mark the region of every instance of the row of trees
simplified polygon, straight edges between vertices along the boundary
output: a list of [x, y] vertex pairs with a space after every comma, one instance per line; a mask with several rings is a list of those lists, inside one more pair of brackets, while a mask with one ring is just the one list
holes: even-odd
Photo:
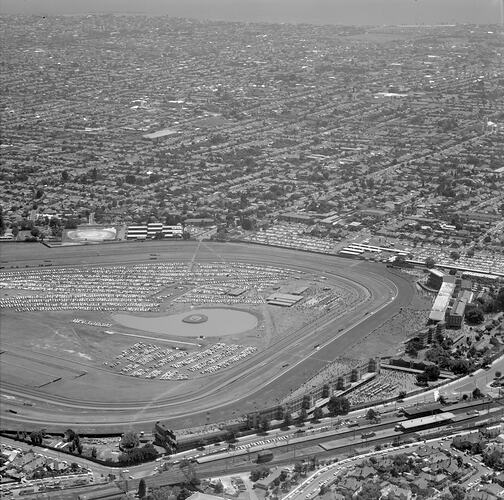
[[[302, 403], [302, 406], [296, 419], [293, 418], [292, 414], [288, 411], [283, 413], [283, 420], [281, 425], [285, 428], [295, 424], [298, 425], [302, 425], [308, 418], [308, 409], [310, 406], [310, 402], [309, 397], [306, 397]], [[332, 396], [327, 405], [330, 416], [345, 415], [350, 411], [350, 403], [347, 398], [340, 396]], [[255, 427], [258, 431], [266, 433], [271, 427], [271, 423], [269, 419], [264, 417], [256, 421]], [[319, 421], [324, 415], [322, 408], [318, 407], [313, 410], [312, 419], [313, 423]], [[232, 442], [235, 440], [234, 435], [228, 441]], [[281, 420], [282, 416], [280, 413], [277, 418]]]

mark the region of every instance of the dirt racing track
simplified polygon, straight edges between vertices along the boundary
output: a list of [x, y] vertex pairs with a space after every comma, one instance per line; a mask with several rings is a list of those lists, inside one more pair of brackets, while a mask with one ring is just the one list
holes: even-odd
[[[62, 369], [71, 383], [35, 388], [3, 368], [1, 383], [1, 420], [3, 429], [30, 429], [42, 426], [49, 430], [61, 430], [70, 426], [84, 432], [118, 432], [127, 427], [148, 431], [155, 420], [166, 420], [174, 429], [226, 420], [276, 403], [334, 358], [344, 356], [346, 349], [360, 341], [392, 315], [410, 303], [414, 293], [414, 287], [408, 277], [387, 269], [384, 265], [346, 259], [331, 256], [256, 245], [233, 243], [154, 242], [146, 243], [110, 244], [48, 248], [42, 245], [2, 245], [1, 265], [5, 268], [46, 265], [63, 266], [151, 262], [154, 254], [156, 261], [187, 261], [189, 268], [196, 262], [241, 262], [245, 264], [264, 264], [319, 275], [353, 288], [363, 297], [359, 304], [346, 311], [329, 312], [303, 326], [292, 328], [288, 335], [274, 341], [266, 348], [230, 367], [211, 375], [179, 383], [132, 378], [100, 369], [90, 370], [84, 358], [81, 362], [70, 361], [64, 352], [41, 353], [2, 345], [2, 357], [8, 351], [4, 366], [24, 366], [26, 380], [30, 378], [30, 360], [43, 359], [48, 378]], [[22, 313], [17, 313], [20, 323], [26, 321]], [[5, 325], [0, 332], [5, 341]], [[39, 328], [44, 327], [42, 317]]]

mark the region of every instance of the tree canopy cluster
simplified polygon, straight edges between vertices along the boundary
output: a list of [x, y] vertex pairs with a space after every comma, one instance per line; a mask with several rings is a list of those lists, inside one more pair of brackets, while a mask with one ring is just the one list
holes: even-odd
[[133, 447], [130, 451], [123, 453], [119, 454], [119, 462], [125, 465], [134, 465], [153, 460], [159, 456], [159, 455], [156, 449], [153, 445], [149, 443], [142, 447]]
[[250, 476], [250, 480], [254, 482], [259, 480], [260, 479], [267, 477], [270, 472], [270, 468], [264, 465], [262, 465], [252, 469]]
[[344, 415], [348, 414], [350, 407], [350, 403], [347, 398], [341, 396], [335, 397], [337, 396], [332, 396], [328, 402], [327, 407], [331, 416]]

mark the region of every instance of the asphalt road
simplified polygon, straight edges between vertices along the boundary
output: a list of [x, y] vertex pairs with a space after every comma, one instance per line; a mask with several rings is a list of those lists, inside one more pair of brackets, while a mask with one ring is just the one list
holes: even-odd
[[[334, 358], [344, 355], [346, 349], [358, 342], [410, 302], [415, 292], [409, 276], [392, 272], [383, 265], [345, 259], [332, 256], [245, 244], [204, 244], [199, 248], [196, 261], [238, 261], [269, 264], [315, 272], [332, 278], [352, 281], [369, 292], [371, 298], [361, 306], [337, 318], [327, 314], [314, 323], [300, 329], [234, 368], [204, 380], [204, 384], [188, 389], [182, 383], [180, 392], [164, 393], [156, 383], [149, 384], [150, 389], [135, 390], [136, 381], [113, 402], [100, 397], [99, 382], [96, 386], [96, 397], [91, 400], [79, 400], [77, 388], [75, 395], [47, 394], [17, 386], [13, 381], [2, 381], [2, 396], [29, 402], [34, 406], [23, 406], [16, 416], [2, 411], [2, 428], [15, 428], [42, 425], [49, 430], [58, 429], [69, 424], [83, 432], [117, 432], [126, 426], [149, 431], [154, 420], [167, 420], [172, 428], [180, 428], [225, 420], [272, 404], [283, 397]], [[159, 262], [165, 260], [192, 260], [198, 244], [193, 242], [162, 242], [158, 243], [138, 243], [54, 248], [50, 249], [40, 245], [10, 245], [2, 246], [1, 265], [22, 267], [29, 265], [36, 266], [49, 259], [56, 265], [66, 265], [149, 261], [151, 254], [156, 252]], [[318, 343], [322, 347], [315, 352], [313, 346]]]

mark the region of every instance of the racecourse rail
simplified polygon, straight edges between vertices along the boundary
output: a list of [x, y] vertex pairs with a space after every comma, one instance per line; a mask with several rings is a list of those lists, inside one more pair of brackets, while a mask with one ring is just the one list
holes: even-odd
[[[207, 423], [209, 419], [219, 422], [250, 411], [265, 404], [265, 398], [271, 400], [283, 398], [293, 386], [297, 387], [329, 360], [341, 355], [349, 347], [364, 337], [410, 302], [414, 291], [410, 277], [389, 271], [384, 265], [353, 261], [337, 257], [275, 248], [243, 244], [196, 244], [192, 242], [153, 242], [49, 249], [39, 245], [10, 245], [2, 255], [2, 266], [37, 266], [46, 260], [66, 266], [147, 262], [155, 251], [159, 261], [183, 259], [201, 262], [211, 262], [217, 260], [272, 265], [316, 273], [366, 289], [370, 297], [368, 301], [343, 315], [326, 314], [313, 323], [302, 327], [239, 364], [237, 369], [229, 368], [220, 376], [216, 375], [208, 378], [204, 386], [182, 393], [163, 393], [158, 387], [143, 389], [142, 395], [131, 389], [117, 395], [120, 400], [82, 399], [74, 395], [48, 394], [18, 385], [13, 381], [2, 381], [2, 403], [6, 402], [5, 396], [22, 402], [16, 415], [2, 412], [3, 426], [23, 428], [42, 424], [49, 430], [60, 430], [75, 422], [76, 414], [83, 423], [77, 426], [81, 432], [109, 432], [127, 425], [141, 430], [156, 420], [166, 420], [175, 428]], [[321, 349], [314, 351], [312, 346], [319, 342]], [[95, 379], [96, 387], [100, 387], [99, 379]]]

